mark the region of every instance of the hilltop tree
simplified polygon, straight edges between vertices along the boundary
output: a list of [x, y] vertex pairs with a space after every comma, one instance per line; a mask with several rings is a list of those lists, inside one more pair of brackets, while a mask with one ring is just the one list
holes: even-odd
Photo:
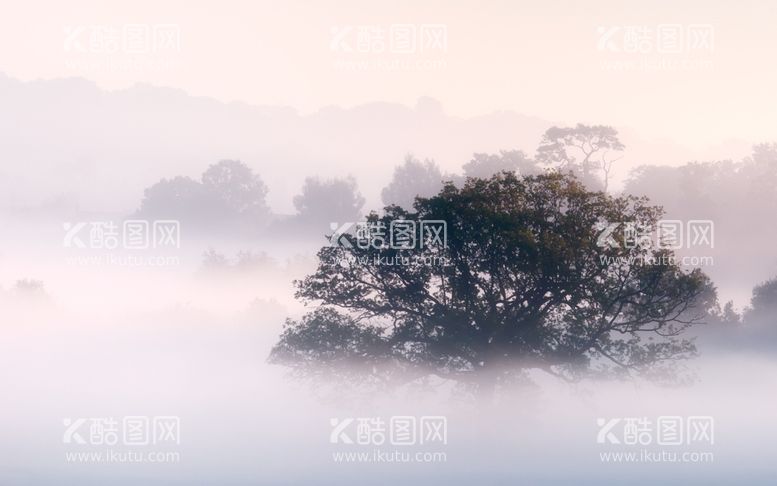
[[543, 136], [536, 157], [539, 162], [552, 166], [563, 172], [571, 172], [578, 176], [585, 185], [592, 189], [602, 187], [606, 193], [608, 189], [611, 172], [614, 162], [621, 158], [621, 154], [625, 147], [619, 140], [617, 130], [609, 126], [577, 124], [575, 128], [567, 128], [553, 127], [547, 130]]
[[[415, 221], [417, 242], [425, 241], [421, 221], [444, 221], [447, 225], [447, 242], [399, 249], [386, 245], [361, 245], [354, 235], [343, 235], [349, 243], [320, 249], [317, 271], [297, 283], [296, 297], [321, 306], [298, 321], [289, 321], [269, 360], [312, 374], [356, 375], [364, 379], [391, 382], [434, 375], [472, 385], [488, 393], [523, 370], [540, 369], [570, 380], [590, 372], [649, 372], [695, 353], [694, 345], [680, 334], [706, 314], [709, 299], [698, 299], [711, 285], [701, 270], [685, 271], [671, 260], [672, 252], [623, 244], [624, 235], [613, 233], [620, 245], [601, 245], [598, 241], [602, 221], [627, 221], [646, 226], [655, 224], [662, 211], [632, 196], [615, 198], [600, 192], [591, 192], [570, 175], [550, 174], [521, 178], [509, 172], [487, 179], [469, 179], [461, 189], [447, 183], [438, 196], [417, 199], [412, 212], [396, 206], [386, 207], [384, 215], [371, 214], [367, 221], [388, 228], [396, 220]], [[662, 264], [640, 264], [647, 257]], [[384, 264], [402, 258], [402, 264]]]

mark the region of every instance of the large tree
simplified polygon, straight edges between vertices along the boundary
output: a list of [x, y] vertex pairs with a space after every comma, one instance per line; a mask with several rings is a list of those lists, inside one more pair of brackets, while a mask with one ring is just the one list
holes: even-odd
[[346, 243], [321, 249], [317, 271], [297, 283], [297, 297], [320, 307], [298, 321], [289, 321], [270, 359], [308, 374], [346, 373], [377, 380], [410, 379], [433, 374], [491, 390], [514, 374], [534, 367], [571, 380], [587, 371], [649, 371], [664, 363], [694, 355], [694, 345], [680, 336], [683, 330], [700, 319], [710, 302], [698, 298], [711, 287], [706, 276], [698, 270], [685, 271], [673, 262], [671, 252], [627, 243], [619, 232], [611, 235], [618, 244], [602, 244], [600, 228], [608, 222], [629, 222], [646, 228], [657, 222], [662, 210], [637, 197], [613, 197], [600, 192], [591, 192], [571, 176], [556, 174], [522, 177], [506, 172], [487, 179], [469, 179], [461, 189], [447, 183], [438, 196], [417, 199], [412, 212], [396, 206], [386, 207], [384, 215], [371, 214], [367, 220], [378, 227], [398, 220], [421, 221], [446, 221], [448, 242], [399, 249], [386, 245], [362, 245], [355, 236], [345, 235]]
[[563, 172], [569, 171], [577, 175], [588, 187], [593, 189], [601, 187], [607, 191], [614, 162], [621, 158], [625, 147], [619, 139], [617, 130], [610, 126], [578, 124], [574, 127], [552, 127], [545, 132], [538, 148], [536, 158], [540, 162], [554, 167]]

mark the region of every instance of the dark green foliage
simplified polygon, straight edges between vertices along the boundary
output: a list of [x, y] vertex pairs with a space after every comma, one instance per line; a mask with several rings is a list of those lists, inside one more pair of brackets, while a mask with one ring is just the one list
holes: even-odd
[[[700, 298], [712, 285], [700, 270], [686, 272], [670, 260], [671, 252], [635, 247], [597, 245], [601, 222], [634, 222], [648, 227], [655, 224], [662, 212], [638, 197], [613, 197], [601, 192], [591, 192], [570, 175], [550, 174], [523, 178], [506, 172], [487, 179], [469, 179], [461, 189], [448, 183], [436, 197], [418, 199], [412, 212], [396, 206], [387, 207], [383, 216], [371, 214], [368, 220], [389, 225], [392, 220], [447, 221], [447, 247], [427, 245], [401, 250], [384, 247], [347, 246], [322, 248], [317, 271], [298, 283], [297, 298], [324, 306], [299, 322], [290, 321], [270, 360], [313, 373], [346, 365], [372, 375], [395, 375], [400, 371], [411, 377], [434, 375], [472, 383], [484, 380], [496, 385], [510, 371], [537, 368], [571, 379], [587, 371], [648, 371], [657, 364], [694, 355], [693, 343], [679, 337], [682, 331], [705, 315], [710, 300]], [[406, 265], [373, 264], [377, 261], [392, 261], [397, 257], [404, 257]], [[641, 264], [638, 259], [663, 258], [664, 264]], [[623, 257], [616, 261], [605, 261], [605, 257]]]

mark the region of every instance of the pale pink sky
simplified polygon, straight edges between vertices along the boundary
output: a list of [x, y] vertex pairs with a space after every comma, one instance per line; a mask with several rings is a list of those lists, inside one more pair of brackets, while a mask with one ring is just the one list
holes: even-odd
[[[692, 147], [714, 144], [733, 138], [751, 141], [777, 140], [777, 69], [775, 65], [777, 2], [658, 1], [654, 2], [590, 1], [401, 1], [397, 2], [335, 1], [153, 1], [111, 2], [86, 0], [6, 2], [0, 21], [0, 71], [23, 80], [75, 76], [85, 77], [108, 89], [119, 89], [141, 82], [184, 89], [191, 94], [258, 104], [289, 105], [306, 114], [328, 105], [350, 106], [371, 101], [387, 101], [413, 105], [419, 96], [428, 95], [440, 100], [448, 113], [469, 117], [505, 108], [559, 122], [589, 121], [632, 127], [647, 137], [667, 137]], [[180, 30], [180, 51], [165, 54], [166, 68], [115, 69], [85, 68], [72, 62], [105, 60], [101, 54], [66, 51], [66, 28], [98, 26], [121, 29], [128, 24], [176, 24]], [[337, 61], [400, 59], [415, 62], [419, 55], [355, 54], [330, 49], [333, 27], [379, 26], [387, 31], [394, 24], [444, 24], [447, 29], [447, 49], [430, 56], [445, 66], [393, 70], [372, 66], [362, 71], [343, 69]], [[714, 30], [714, 49], [688, 53], [686, 59], [708, 63], [702, 67], [621, 71], [604, 68], [619, 63], [663, 59], [653, 48], [645, 55], [598, 49], [598, 27], [644, 26], [653, 29], [662, 24], [710, 24]], [[79, 38], [88, 45], [88, 33]]]

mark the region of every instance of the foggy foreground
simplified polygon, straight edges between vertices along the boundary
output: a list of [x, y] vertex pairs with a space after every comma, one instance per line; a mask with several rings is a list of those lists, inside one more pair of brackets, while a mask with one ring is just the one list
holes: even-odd
[[[54, 253], [45, 260], [19, 249], [16, 259], [3, 254], [3, 318], [0, 330], [0, 386], [3, 390], [0, 484], [261, 484], [395, 484], [402, 481], [459, 484], [607, 484], [768, 483], [773, 477], [774, 406], [777, 387], [777, 363], [771, 353], [713, 349], [700, 345], [701, 357], [687, 364], [697, 377], [690, 386], [662, 387], [642, 381], [584, 381], [573, 386], [537, 371], [531, 375], [533, 384], [518, 387], [494, 404], [483, 404], [443, 383], [377, 394], [290, 379], [288, 370], [265, 361], [281, 330], [283, 319], [304, 312], [292, 297], [291, 279], [306, 273], [305, 265], [277, 269], [288, 278], [264, 269], [247, 276], [203, 274], [198, 255], [184, 255], [176, 268], [122, 268], [115, 266], [75, 266]], [[148, 448], [124, 447], [121, 434], [116, 445], [92, 445], [89, 421], [75, 430], [86, 444], [66, 436], [64, 420], [110, 418], [122, 419], [134, 417], [175, 417], [180, 419], [178, 440]], [[648, 418], [651, 422], [664, 417], [711, 417], [715, 423], [692, 444], [658, 446], [655, 435], [649, 445], [626, 445], [616, 426], [613, 430], [621, 443], [597, 442], [602, 427], [596, 419]], [[445, 435], [403, 446], [391, 446], [389, 423], [392, 417], [444, 417]], [[357, 443], [357, 418], [385, 419], [385, 442], [381, 445]], [[13, 289], [13, 280], [31, 273], [46, 284], [42, 293]], [[355, 421], [343, 431], [354, 443], [335, 437], [332, 419]], [[613, 453], [642, 453], [642, 459], [626, 459]], [[130, 453], [155, 454], [155, 463]], [[111, 438], [95, 430], [95, 437]]]

